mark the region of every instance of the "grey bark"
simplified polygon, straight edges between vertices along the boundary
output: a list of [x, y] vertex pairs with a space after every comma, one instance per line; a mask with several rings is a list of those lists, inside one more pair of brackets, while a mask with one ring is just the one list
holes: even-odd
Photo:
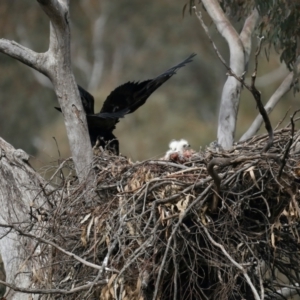
[[[236, 31], [222, 10], [218, 1], [216, 0], [202, 0], [202, 3], [216, 26], [220, 34], [224, 37], [228, 44], [230, 52], [230, 62], [228, 66], [238, 77], [242, 76], [246, 70], [251, 51], [251, 36], [259, 18], [258, 12], [255, 9], [250, 16], [246, 20], [240, 36]], [[241, 91], [241, 83], [233, 77], [228, 77], [223, 89], [221, 98], [218, 128], [218, 143], [225, 149], [230, 149], [233, 143], [236, 127], [236, 123]]]
[[[16, 150], [9, 144], [0, 138], [0, 200], [1, 204], [0, 219], [0, 224], [15, 224], [21, 227], [27, 228], [32, 224], [32, 233], [38, 234], [38, 231], [32, 221], [30, 211], [47, 201], [41, 190], [40, 186], [44, 186], [46, 191], [51, 189], [46, 187], [46, 183], [43, 178], [36, 173], [28, 163], [29, 155], [20, 149]], [[2, 256], [5, 270], [6, 270], [6, 281], [20, 287], [27, 287], [30, 285], [32, 272], [36, 267], [32, 257], [35, 247], [35, 242], [19, 235], [0, 226], [0, 252]], [[7, 299], [20, 300], [27, 299], [24, 294], [11, 291], [7, 288]]]
[[92, 151], [90, 142], [85, 114], [82, 105], [74, 76], [72, 71], [70, 49], [69, 4], [69, 0], [38, 0], [41, 7], [48, 16], [51, 22], [50, 29], [50, 40], [48, 52], [42, 53], [37, 53], [13, 41], [9, 41], [4, 39], [0, 39], [0, 52], [4, 53], [35, 69], [48, 77], [52, 82], [65, 119], [67, 134], [76, 171], [80, 181], [82, 182], [89, 177], [88, 182], [93, 182], [93, 174], [89, 171], [92, 163]]
[[[94, 173], [90, 171], [92, 162], [92, 152], [85, 115], [80, 98], [76, 82], [72, 71], [70, 53], [69, 0], [37, 0], [39, 4], [50, 20], [50, 40], [48, 52], [42, 53], [37, 53], [15, 42], [0, 38], [0, 51], [18, 60], [45, 75], [51, 80], [60, 104], [64, 117], [73, 160], [79, 180], [87, 183], [85, 191], [86, 198], [93, 196], [94, 178]], [[0, 138], [0, 203], [1, 207], [0, 214], [0, 253], [3, 259], [3, 264], [6, 271], [6, 281], [18, 287], [32, 287], [34, 270], [39, 270], [39, 261], [32, 257], [37, 250], [35, 241], [7, 229], [4, 225], [15, 225], [27, 231], [30, 225], [30, 233], [38, 236], [43, 233], [42, 221], [38, 221], [32, 217], [32, 211], [41, 205], [47, 205], [47, 196], [43, 193], [52, 188], [31, 167], [28, 163], [29, 156], [22, 150], [17, 150]], [[21, 292], [8, 291], [6, 295], [7, 300], [29, 299]], [[4, 287], [0, 284], [0, 290]]]

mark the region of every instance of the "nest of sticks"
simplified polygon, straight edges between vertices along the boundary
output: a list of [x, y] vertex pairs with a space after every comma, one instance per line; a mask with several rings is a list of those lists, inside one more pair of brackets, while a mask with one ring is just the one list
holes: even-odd
[[[35, 210], [33, 214], [43, 214], [38, 219], [46, 233], [40, 241], [39, 264], [43, 266], [35, 271], [32, 281], [34, 287], [57, 290], [52, 299], [120, 299], [124, 300], [161, 299], [264, 299], [285, 299], [284, 288], [299, 294], [300, 247], [299, 238], [299, 218], [300, 146], [300, 133], [291, 133], [291, 128], [287, 127], [275, 132], [272, 146], [267, 153], [263, 151], [269, 135], [257, 136], [246, 142], [235, 145], [231, 151], [213, 148], [194, 154], [184, 164], [162, 160], [133, 163], [123, 156], [111, 156], [105, 153], [95, 158], [94, 167], [97, 173], [97, 196], [89, 206], [83, 201], [82, 189], [75, 178], [65, 177], [61, 182], [62, 197], [43, 210]], [[64, 168], [72, 167], [65, 163]]]

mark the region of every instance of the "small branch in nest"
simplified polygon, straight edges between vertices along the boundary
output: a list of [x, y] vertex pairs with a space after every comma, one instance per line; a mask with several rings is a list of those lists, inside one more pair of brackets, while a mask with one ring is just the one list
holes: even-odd
[[59, 171], [60, 172], [62, 170], [67, 162], [71, 162], [72, 160], [72, 158], [68, 158], [62, 161], [62, 162], [54, 173], [49, 180], [48, 184], [50, 184], [51, 181], [52, 183], [52, 181]]
[[176, 252], [177, 246], [176, 239], [176, 235], [174, 236], [173, 245], [174, 245], [172, 249], [172, 254], [173, 264], [175, 269], [174, 270], [174, 277], [173, 281], [174, 287], [174, 295], [173, 299], [176, 300], [177, 298], [177, 292], [178, 288], [177, 283], [177, 277], [179, 273], [178, 270], [178, 265], [176, 261]]
[[277, 163], [281, 163], [279, 156], [275, 154], [263, 153], [264, 154], [260, 154], [248, 156], [242, 156], [235, 158], [215, 158], [210, 161], [207, 167], [207, 171], [208, 173], [214, 181], [216, 189], [216, 193], [214, 194], [214, 198], [211, 206], [211, 210], [213, 213], [216, 209], [218, 205], [220, 188], [221, 184], [221, 178], [218, 173], [215, 169], [214, 167], [216, 166], [225, 167], [231, 164], [238, 163], [249, 160], [250, 161], [261, 158], [263, 156], [270, 159], [274, 159]]
[[281, 176], [285, 165], [286, 165], [286, 161], [288, 157], [290, 150], [291, 147], [293, 143], [294, 138], [295, 128], [294, 118], [295, 116], [300, 110], [296, 110], [293, 114], [290, 119], [291, 121], [291, 136], [289, 141], [285, 152], [282, 159], [282, 164], [279, 170], [278, 175], [278, 180]]
[[213, 158], [209, 163], [207, 167], [207, 171], [214, 181], [216, 188], [216, 189], [218, 193], [220, 189], [221, 179], [218, 174], [214, 168], [216, 166], [224, 167], [229, 165], [232, 163], [232, 159], [230, 158]]
[[[260, 53], [262, 44], [264, 37], [262, 36], [263, 37], [259, 37], [259, 42], [256, 53], [255, 54], [255, 69], [251, 77], [252, 79], [251, 88], [249, 89], [248, 87], [248, 89], [253, 95], [257, 103], [257, 108], [258, 106], [259, 111], [262, 116], [265, 123], [265, 128], [266, 128], [269, 135], [269, 139], [266, 145], [263, 150], [263, 152], [267, 152], [269, 150], [273, 143], [274, 136], [272, 126], [267, 113], [261, 101], [261, 93], [257, 90], [255, 86], [255, 82], [257, 74], [258, 62], [258, 57]], [[241, 83], [245, 85], [243, 82]]]
[[118, 280], [123, 274], [131, 264], [132, 264], [137, 260], [139, 256], [144, 255], [143, 249], [144, 250], [152, 245], [153, 245], [153, 241], [156, 236], [155, 235], [156, 232], [160, 225], [158, 222], [155, 227], [152, 229], [151, 234], [149, 238], [145, 240], [145, 242], [138, 247], [132, 254], [129, 261], [128, 259], [125, 264], [123, 266], [115, 280]]
[[15, 291], [32, 294], [57, 294], [68, 295], [89, 289], [91, 286], [95, 286], [104, 285], [108, 283], [108, 279], [105, 279], [101, 280], [96, 283], [92, 283], [84, 285], [74, 288], [70, 290], [56, 289], [33, 289], [18, 287], [14, 285], [1, 280], [0, 279], [0, 284], [6, 285], [8, 287]]
[[157, 165], [161, 165], [170, 166], [182, 169], [186, 169], [190, 168], [186, 166], [181, 164], [177, 164], [172, 162], [166, 161], [146, 161], [144, 162], [143, 161], [143, 165], [145, 163], [148, 164], [146, 163]]
[[213, 239], [208, 230], [202, 223], [200, 223], [201, 227], [202, 227], [211, 243], [215, 246], [219, 248], [231, 263], [242, 272], [242, 273], [250, 287], [256, 300], [261, 300], [261, 299], [249, 276], [247, 273], [247, 271], [238, 263], [233, 259], [225, 249], [224, 246], [218, 243]]
[[279, 120], [279, 121], [275, 127], [274, 130], [275, 132], [283, 122], [287, 116], [289, 112], [291, 109], [291, 108], [290, 106], [281, 120]]
[[219, 195], [220, 189], [221, 179], [218, 174], [214, 167], [218, 165], [219, 166], [224, 167], [230, 164], [232, 159], [230, 158], [215, 158], [210, 161], [207, 167], [208, 174], [211, 176], [214, 181], [215, 185], [216, 191], [214, 194], [213, 200], [211, 204], [211, 208], [210, 208], [212, 212], [215, 212], [218, 206], [219, 202]]
[[163, 258], [162, 258], [158, 274], [156, 279], [155, 288], [153, 296], [153, 299], [157, 299], [157, 296], [160, 284], [160, 280], [163, 272], [166, 261], [170, 247], [171, 247], [171, 243], [174, 237], [184, 218], [191, 209], [200, 201], [202, 202], [198, 208], [199, 210], [203, 204], [204, 205], [205, 202], [207, 198], [206, 195], [210, 190], [212, 186], [211, 184], [206, 187], [206, 188], [188, 207], [179, 218], [179, 219], [177, 223], [174, 227], [170, 236], [168, 239], [168, 241], [164, 254]]
[[[98, 270], [102, 270], [102, 266], [97, 265], [87, 261], [76, 255], [75, 254], [65, 250], [53, 242], [45, 239], [41, 237], [27, 233], [22, 230], [16, 226], [15, 225], [5, 224], [0, 224], [0, 227], [7, 228], [11, 228], [13, 229], [21, 235], [34, 239], [41, 243], [50, 245], [54, 247], [58, 250], [67, 255], [73, 258], [78, 261], [87, 266]], [[117, 272], [117, 270], [113, 270], [106, 268], [109, 271]]]
[[114, 235], [112, 239], [113, 241], [108, 248], [107, 254], [106, 255], [103, 261], [100, 272], [101, 272], [101, 275], [104, 275], [104, 271], [105, 269], [106, 271], [110, 256], [115, 249], [119, 241], [120, 240], [118, 240], [123, 230], [124, 222], [126, 221], [127, 215], [126, 213], [125, 215], [121, 216], [120, 220], [120, 224], [119, 227], [117, 231]]

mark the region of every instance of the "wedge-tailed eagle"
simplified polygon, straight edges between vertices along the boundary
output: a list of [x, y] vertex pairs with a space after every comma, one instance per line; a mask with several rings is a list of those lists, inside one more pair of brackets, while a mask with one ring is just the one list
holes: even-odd
[[146, 80], [141, 82], [128, 82], [114, 89], [106, 99], [99, 113], [94, 114], [94, 97], [80, 86], [78, 86], [84, 110], [86, 114], [89, 132], [91, 143], [93, 147], [96, 145], [97, 141], [103, 148], [111, 151], [118, 156], [119, 152], [119, 143], [116, 137], [114, 136], [113, 131], [120, 118], [124, 117], [125, 115], [133, 112], [143, 105], [151, 94], [165, 82], [174, 75], [179, 68], [192, 61], [192, 58], [197, 54], [192, 54], [186, 59], [153, 79]]

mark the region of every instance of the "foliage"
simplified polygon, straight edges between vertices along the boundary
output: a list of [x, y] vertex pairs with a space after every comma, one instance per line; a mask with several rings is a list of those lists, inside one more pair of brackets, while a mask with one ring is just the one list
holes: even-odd
[[266, 36], [270, 46], [273, 45], [276, 51], [281, 52], [280, 60], [285, 62], [289, 69], [292, 69], [294, 63], [300, 53], [297, 53], [297, 49], [299, 41], [298, 39], [300, 35], [300, 4], [296, 1], [285, 0], [275, 1], [270, 0], [264, 1], [260, 1], [256, 0], [256, 6], [262, 18], [259, 28], [262, 34]]
[[[288, 68], [292, 70], [293, 64], [299, 55], [297, 49], [299, 42], [297, 39], [300, 34], [300, 5], [298, 1], [280, 0], [275, 1], [271, 0], [219, 0], [220, 4], [225, 13], [234, 20], [238, 21], [241, 20], [245, 20], [251, 10], [256, 7], [261, 17], [261, 20], [258, 29], [259, 34], [264, 35], [268, 42], [269, 47], [266, 51], [267, 56], [269, 56], [271, 45], [277, 52], [281, 53], [280, 60], [285, 62]], [[192, 12], [192, 8], [197, 2], [197, 0], [189, 0], [189, 6], [190, 12]], [[184, 7], [183, 11], [185, 11], [187, 4]]]

